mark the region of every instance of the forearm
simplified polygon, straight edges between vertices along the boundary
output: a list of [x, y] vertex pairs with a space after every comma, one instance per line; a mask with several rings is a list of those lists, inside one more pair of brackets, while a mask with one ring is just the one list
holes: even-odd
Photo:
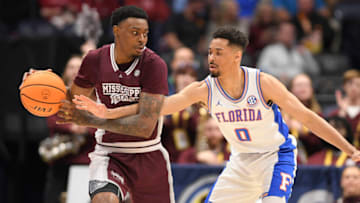
[[100, 128], [114, 133], [123, 134], [139, 137], [147, 138], [151, 136], [153, 130], [156, 124], [156, 120], [152, 121], [151, 119], [147, 119], [138, 114], [136, 115], [128, 116], [123, 118], [111, 119], [105, 119], [99, 118], [88, 113], [86, 113], [87, 117], [86, 121], [83, 125], [90, 127], [96, 128]]
[[185, 95], [180, 94], [177, 94], [170, 96], [165, 99], [164, 104], [162, 107], [160, 114], [161, 115], [169, 115], [182, 110], [192, 105], [196, 101], [193, 101], [193, 97], [183, 96]]
[[116, 108], [108, 109], [107, 110], [105, 116], [106, 118], [111, 119], [121, 118], [124, 117], [137, 114], [138, 112], [138, 104], [131, 104], [133, 105], [129, 105]]
[[[146, 138], [150, 137], [160, 116], [160, 110], [163, 104], [164, 100], [164, 95], [156, 95], [147, 93], [143, 93], [141, 96], [138, 109], [139, 113], [129, 116], [121, 118], [113, 119], [104, 119], [98, 118], [94, 116], [89, 113], [85, 112], [86, 116], [90, 117], [91, 119], [84, 119], [82, 120], [91, 127], [100, 128], [116, 133], [129, 135], [133, 136]], [[135, 105], [131, 108], [127, 108], [126, 112], [129, 113], [137, 111]]]
[[313, 112], [309, 112], [312, 114], [311, 118], [315, 118], [307, 122], [306, 121], [306, 126], [315, 134], [319, 137], [331, 144], [335, 146], [350, 156], [356, 151], [355, 147], [350, 144], [341, 134], [323, 119], [317, 115]]

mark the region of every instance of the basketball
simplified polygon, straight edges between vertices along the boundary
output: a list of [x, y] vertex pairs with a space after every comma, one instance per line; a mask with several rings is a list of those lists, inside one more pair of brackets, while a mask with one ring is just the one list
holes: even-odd
[[60, 107], [61, 101], [66, 98], [66, 87], [61, 77], [60, 77], [55, 73], [48, 71], [36, 71], [36, 72], [27, 77], [23, 83], [20, 89], [20, 94], [21, 102], [25, 109], [34, 115], [41, 117], [47, 117], [57, 113]]

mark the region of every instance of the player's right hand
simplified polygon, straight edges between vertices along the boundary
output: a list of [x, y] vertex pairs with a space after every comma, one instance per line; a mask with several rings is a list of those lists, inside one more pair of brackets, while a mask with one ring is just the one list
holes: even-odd
[[107, 108], [104, 104], [98, 103], [97, 103], [88, 97], [87, 97], [83, 95], [77, 96], [79, 95], [74, 95], [73, 103], [76, 104], [76, 108], [81, 110], [85, 110], [91, 113], [97, 117], [100, 118], [107, 118], [107, 113], [108, 109]]
[[360, 151], [358, 150], [356, 150], [351, 156], [352, 160], [355, 162], [360, 162]]
[[[30, 67], [29, 71], [24, 73], [23, 75], [21, 85], [20, 83], [19, 88], [20, 90], [23, 84], [26, 79], [27, 78], [32, 74], [38, 71], [38, 70], [31, 68]], [[47, 71], [52, 71], [52, 69], [47, 69]]]

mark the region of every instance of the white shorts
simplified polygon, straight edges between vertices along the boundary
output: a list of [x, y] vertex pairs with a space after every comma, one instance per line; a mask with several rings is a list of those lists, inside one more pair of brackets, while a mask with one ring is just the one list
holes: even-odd
[[254, 203], [258, 200], [267, 196], [272, 196], [285, 197], [286, 201], [290, 198], [291, 190], [294, 181], [296, 169], [296, 148], [295, 146], [291, 148], [281, 149], [280, 151], [264, 153], [241, 153], [236, 155], [232, 155], [225, 168], [218, 178], [208, 196], [206, 202], [217, 203]]

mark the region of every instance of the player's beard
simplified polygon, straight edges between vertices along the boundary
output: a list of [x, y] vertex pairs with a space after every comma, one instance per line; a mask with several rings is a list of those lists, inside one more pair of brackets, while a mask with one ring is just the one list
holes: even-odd
[[132, 54], [132, 56], [131, 57], [135, 59], [136, 58], [141, 56], [143, 54]]
[[219, 75], [219, 72], [211, 72], [210, 70], [210, 76], [213, 77], [219, 77], [220, 73]]

